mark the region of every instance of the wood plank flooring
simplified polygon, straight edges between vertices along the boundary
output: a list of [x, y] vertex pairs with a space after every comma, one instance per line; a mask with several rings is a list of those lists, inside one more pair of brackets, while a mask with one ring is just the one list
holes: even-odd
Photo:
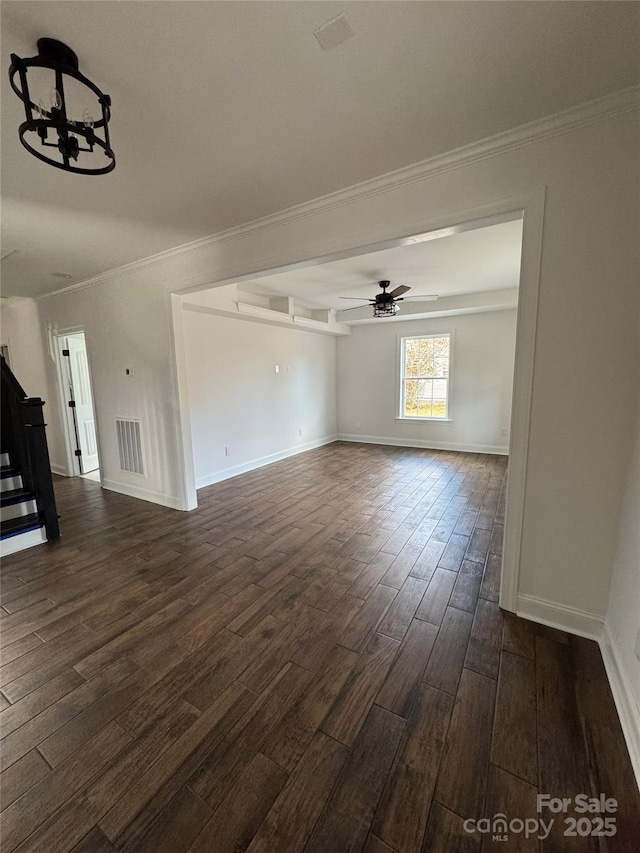
[[[196, 512], [186, 514], [112, 493], [89, 480], [56, 478], [62, 540], [5, 559], [2, 571], [1, 609], [2, 848], [5, 853], [112, 853], [118, 851], [293, 853], [421, 853], [425, 851], [636, 851], [640, 834], [639, 797], [597, 645], [517, 618], [497, 607], [507, 459], [493, 456], [337, 443], [203, 489]], [[615, 837], [565, 836], [562, 814], [544, 841], [513, 830], [506, 841], [465, 829], [465, 821], [504, 813], [508, 819], [535, 819], [537, 793], [560, 797], [606, 794], [619, 802]]]

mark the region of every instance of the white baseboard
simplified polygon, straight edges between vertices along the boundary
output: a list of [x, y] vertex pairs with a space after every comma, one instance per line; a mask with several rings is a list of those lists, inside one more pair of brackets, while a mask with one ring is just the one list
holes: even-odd
[[541, 624], [584, 637], [600, 641], [603, 633], [604, 617], [532, 596], [521, 594], [517, 595], [516, 612], [518, 616]]
[[169, 507], [174, 509], [186, 511], [186, 507], [183, 498], [153, 491], [136, 486], [106, 479], [102, 479], [102, 487], [108, 490], [132, 497]]
[[367, 443], [402, 447], [478, 453], [501, 455], [508, 455], [509, 449], [505, 446], [466, 444], [443, 441], [438, 441], [414, 439], [403, 439], [387, 437], [350, 434], [339, 434], [336, 440], [359, 443]]
[[636, 701], [629, 678], [622, 662], [617, 642], [606, 621], [600, 646], [607, 675], [616, 706], [638, 786], [640, 789], [640, 709]]
[[196, 488], [200, 489], [262, 467], [292, 456], [332, 443], [339, 439], [336, 434], [318, 439], [272, 454], [229, 468], [196, 479]]
[[55, 463], [50, 463], [50, 469], [52, 473], [62, 476], [66, 477], [70, 476], [65, 466], [62, 466]]

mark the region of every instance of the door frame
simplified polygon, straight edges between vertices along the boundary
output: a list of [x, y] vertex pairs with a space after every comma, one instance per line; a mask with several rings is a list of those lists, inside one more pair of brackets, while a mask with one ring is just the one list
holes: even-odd
[[76, 326], [58, 330], [52, 335], [52, 342], [55, 359], [58, 394], [64, 438], [66, 465], [66, 469], [63, 476], [72, 477], [82, 476], [78, 459], [75, 453], [76, 446], [74, 421], [72, 409], [68, 406], [67, 373], [70, 369], [62, 353], [61, 340], [71, 335], [80, 333], [84, 335], [87, 352], [87, 358], [95, 423], [96, 440], [100, 479], [101, 484], [103, 475], [101, 463], [102, 458], [98, 425], [97, 410], [92, 370], [86, 331], [83, 326]]
[[197, 504], [184, 338], [182, 295], [350, 257], [405, 245], [415, 241], [416, 236], [428, 235], [427, 239], [443, 236], [494, 222], [501, 217], [512, 218], [519, 214], [523, 223], [515, 356], [505, 523], [499, 602], [501, 608], [516, 613], [519, 581], [525, 503], [538, 305], [541, 265], [546, 187], [542, 185], [508, 197], [494, 199], [473, 208], [462, 208], [454, 213], [404, 226], [402, 233], [390, 231], [387, 239], [315, 256], [295, 258], [294, 253], [261, 269], [237, 269], [234, 275], [173, 291], [171, 295], [171, 307], [174, 350], [174, 378], [179, 402], [183, 469], [184, 496], [187, 509], [195, 509]]

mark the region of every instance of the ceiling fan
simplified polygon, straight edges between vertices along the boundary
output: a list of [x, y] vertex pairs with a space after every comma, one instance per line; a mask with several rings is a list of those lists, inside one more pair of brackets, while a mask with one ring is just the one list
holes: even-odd
[[[382, 292], [367, 300], [368, 304], [372, 305], [374, 309], [373, 317], [395, 316], [399, 309], [398, 302], [410, 299], [426, 301], [430, 301], [438, 299], [438, 295], [417, 295], [407, 297], [403, 295], [409, 291], [411, 287], [404, 285], [400, 285], [388, 292], [387, 291], [391, 284], [390, 280], [382, 280], [378, 282]], [[339, 297], [342, 299], [357, 300], [363, 303], [363, 298], [357, 297]], [[364, 305], [360, 305], [350, 308], [342, 309], [346, 311], [364, 307]]]

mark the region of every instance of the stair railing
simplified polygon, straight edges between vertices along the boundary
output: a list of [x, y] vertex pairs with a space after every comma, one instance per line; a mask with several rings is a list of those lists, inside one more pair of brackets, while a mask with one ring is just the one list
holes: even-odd
[[43, 411], [44, 401], [36, 397], [28, 397], [7, 363], [4, 357], [0, 355], [0, 365], [2, 418], [1, 423], [2, 444], [11, 454], [12, 462], [21, 474], [24, 487], [34, 495], [38, 511], [44, 523], [47, 539], [57, 539], [60, 535], [53, 483], [50, 466]]

